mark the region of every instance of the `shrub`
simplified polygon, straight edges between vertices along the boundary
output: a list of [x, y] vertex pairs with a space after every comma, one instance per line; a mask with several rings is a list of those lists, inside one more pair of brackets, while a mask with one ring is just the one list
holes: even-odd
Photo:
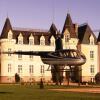
[[100, 84], [100, 72], [98, 72], [95, 76], [95, 80], [96, 84]]
[[20, 82], [20, 77], [16, 72], [15, 77], [15, 81], [16, 83]]

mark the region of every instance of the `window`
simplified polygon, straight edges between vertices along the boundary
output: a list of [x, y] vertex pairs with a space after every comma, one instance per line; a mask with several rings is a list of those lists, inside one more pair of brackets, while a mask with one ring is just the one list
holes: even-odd
[[94, 73], [94, 65], [91, 65], [90, 68], [90, 73]]
[[93, 60], [94, 56], [94, 51], [90, 51], [90, 58], [92, 58]]
[[23, 37], [21, 33], [20, 33], [18, 37], [18, 44], [23, 44]]
[[40, 43], [40, 45], [45, 45], [44, 40], [41, 40]]
[[29, 38], [29, 44], [32, 45], [34, 44], [34, 38], [32, 34], [31, 34]]
[[51, 41], [51, 45], [54, 46], [55, 45], [55, 41]]
[[[22, 58], [22, 54], [18, 54], [18, 59], [21, 60]], [[21, 52], [21, 50], [18, 51]]]
[[10, 51], [11, 53], [11, 48], [8, 48], [8, 53], [9, 51], [8, 56], [12, 56], [11, 55]]
[[70, 36], [68, 33], [66, 36], [65, 34], [65, 42], [69, 42]]
[[10, 82], [12, 82], [12, 78], [10, 77], [9, 77], [6, 79]]
[[32, 81], [30, 82], [34, 81], [34, 78], [29, 78], [29, 81]]
[[23, 44], [23, 41], [22, 40], [18, 40], [18, 44]]
[[44, 36], [41, 36], [40, 41], [40, 45], [45, 45], [45, 40]]
[[8, 64], [8, 73], [11, 73], [11, 64]]
[[50, 40], [50, 45], [53, 46], [55, 45], [55, 38], [52, 36]]
[[12, 32], [13, 31], [9, 30], [8, 35], [8, 39], [11, 40], [12, 38]]
[[29, 55], [30, 60], [34, 59], [33, 58], [33, 55]]
[[91, 34], [90, 39], [90, 45], [93, 45], [94, 43], [94, 38]]
[[43, 74], [45, 73], [44, 69], [44, 65], [41, 65], [40, 73]]
[[29, 67], [29, 71], [30, 75], [32, 73], [34, 73], [34, 67], [35, 66], [31, 65]]
[[94, 43], [93, 39], [92, 41], [91, 39], [90, 44], [93, 45]]
[[90, 78], [91, 83], [92, 82], [95, 82], [95, 78], [91, 77], [93, 78]]
[[32, 45], [34, 44], [34, 40], [33, 39], [29, 39], [29, 44]]
[[18, 65], [18, 73], [22, 73], [22, 65]]

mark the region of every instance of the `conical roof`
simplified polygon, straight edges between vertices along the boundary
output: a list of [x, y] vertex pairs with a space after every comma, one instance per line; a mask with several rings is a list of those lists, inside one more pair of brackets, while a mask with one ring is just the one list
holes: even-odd
[[69, 13], [68, 12], [65, 22], [65, 26], [68, 25], [66, 26], [70, 25], [73, 25], [71, 17]]
[[54, 23], [53, 22], [49, 30], [52, 34], [52, 35], [56, 36], [56, 32], [58, 32], [58, 31]]
[[65, 20], [64, 26], [62, 32], [63, 34], [65, 30], [68, 29], [69, 33], [70, 33], [70, 37], [72, 38], [76, 38], [76, 35], [74, 25], [71, 18], [70, 14], [68, 13]]
[[12, 30], [12, 28], [9, 18], [7, 16], [5, 23], [1, 34], [1, 38], [7, 38], [9, 30]]

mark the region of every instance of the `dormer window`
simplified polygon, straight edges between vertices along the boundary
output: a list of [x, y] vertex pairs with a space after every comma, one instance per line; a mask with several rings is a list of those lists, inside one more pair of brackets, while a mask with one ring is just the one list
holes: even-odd
[[90, 37], [90, 45], [94, 45], [94, 38], [92, 34]]
[[40, 45], [45, 45], [45, 39], [43, 35], [42, 35], [40, 39]]
[[65, 37], [65, 42], [69, 42], [70, 36], [70, 34], [66, 34]]
[[52, 36], [50, 40], [50, 45], [53, 46], [55, 45], [55, 38]]
[[9, 30], [8, 35], [8, 39], [11, 40], [12, 38], [12, 32], [13, 31]]
[[32, 45], [34, 44], [34, 38], [32, 34], [31, 34], [29, 38], [29, 44]]
[[21, 33], [20, 33], [18, 37], [18, 44], [23, 44], [23, 37]]
[[64, 43], [65, 43], [69, 42], [70, 38], [70, 34], [68, 30], [69, 29], [66, 29], [63, 34], [64, 34]]

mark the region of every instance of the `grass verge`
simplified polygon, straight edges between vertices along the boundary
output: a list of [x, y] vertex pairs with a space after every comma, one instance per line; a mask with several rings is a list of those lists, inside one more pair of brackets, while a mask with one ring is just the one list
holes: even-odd
[[[34, 86], [28, 85], [24, 86], [26, 85], [0, 85], [0, 100], [100, 100], [100, 94], [90, 93], [79, 93], [69, 92], [53, 91], [48, 89], [64, 88], [70, 88], [72, 87], [60, 86], [45, 86], [45, 88], [43, 89], [39, 89], [39, 86], [37, 85], [32, 85]], [[76, 86], [75, 88], [77, 88]]]

